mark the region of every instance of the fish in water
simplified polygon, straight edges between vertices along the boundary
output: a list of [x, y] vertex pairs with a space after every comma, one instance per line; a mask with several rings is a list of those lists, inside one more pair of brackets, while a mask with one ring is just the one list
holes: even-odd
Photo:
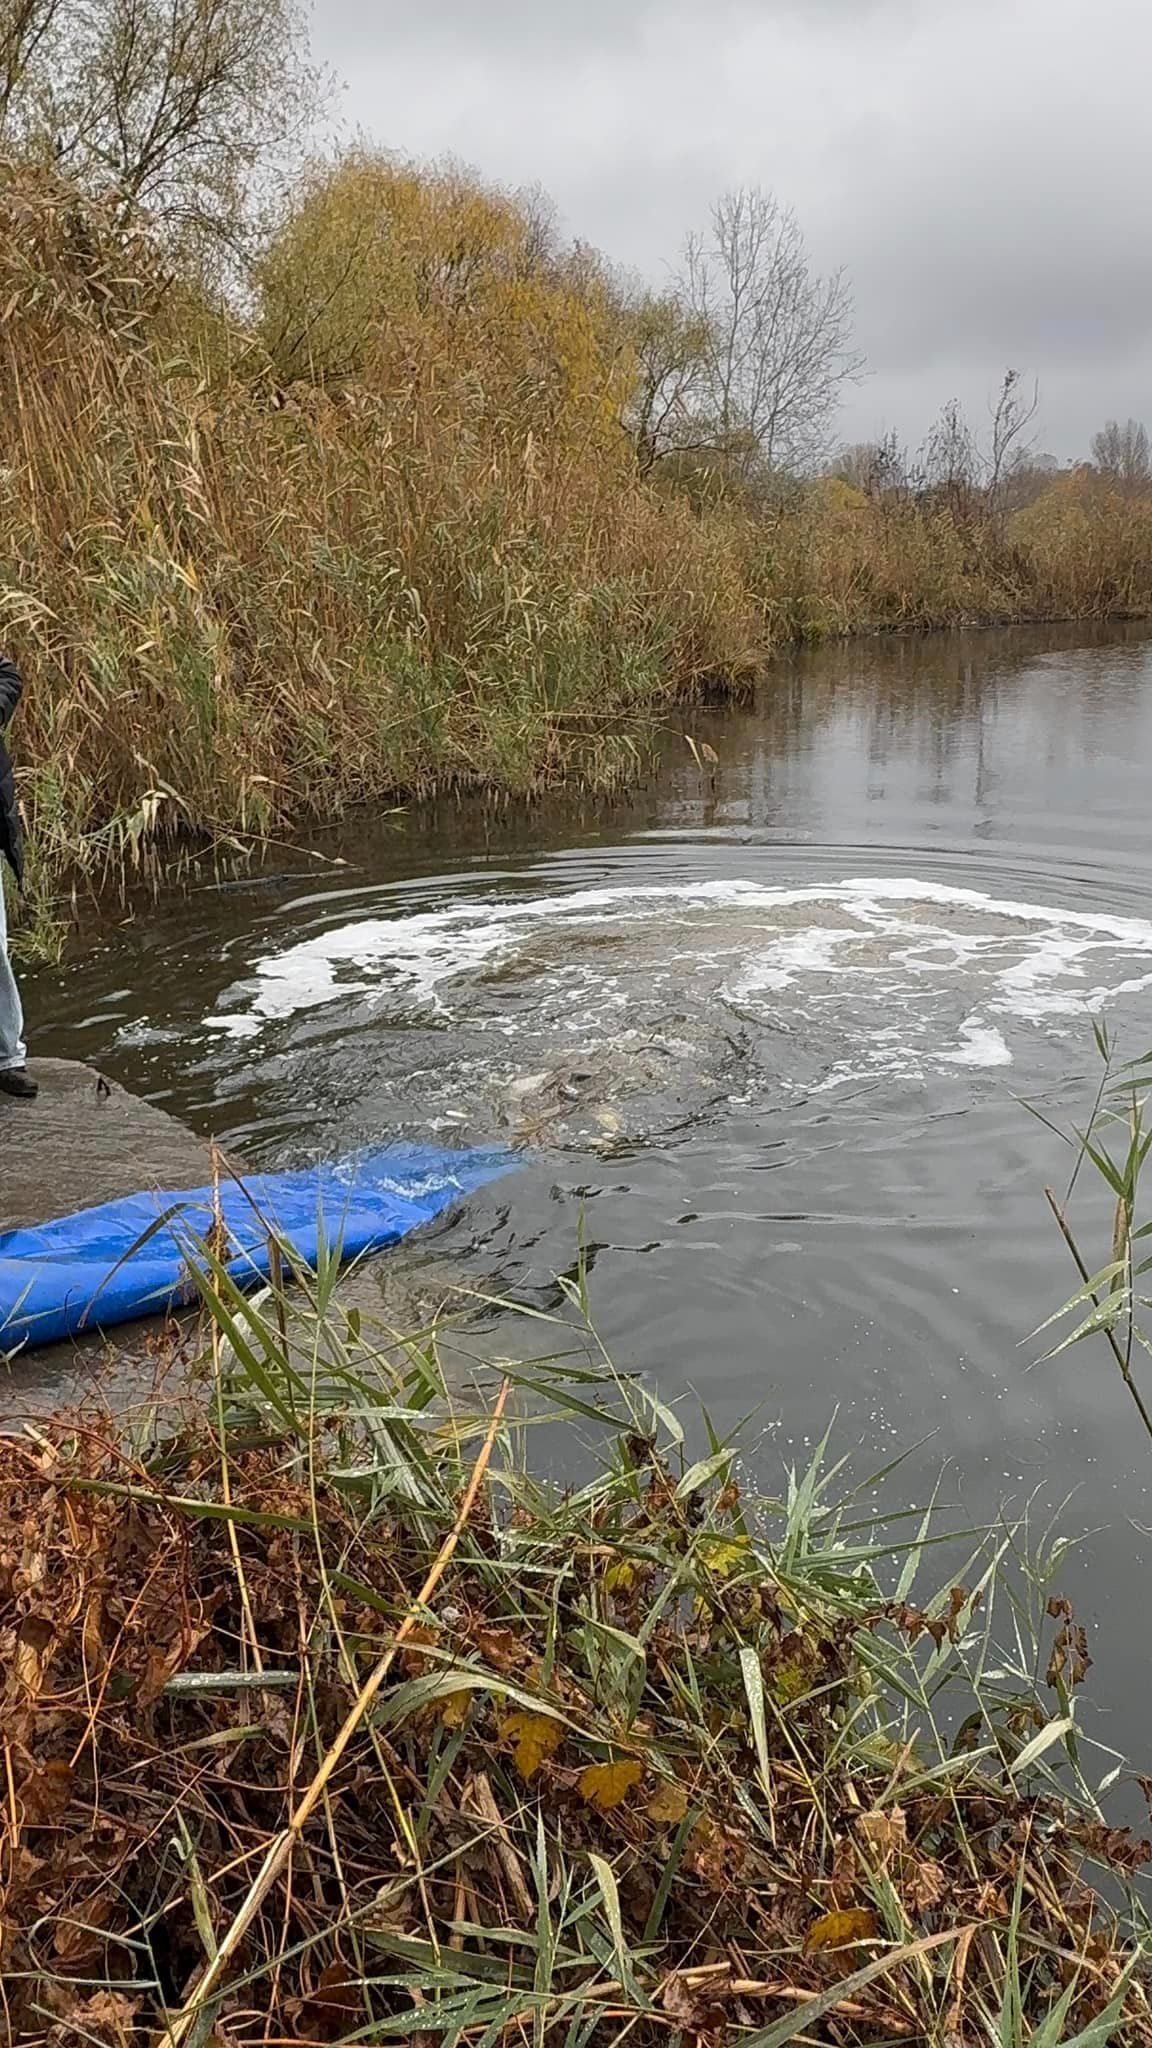
[[679, 1129], [731, 1090], [738, 1050], [729, 1036], [720, 1043], [714, 1035], [682, 1037], [678, 1033], [625, 1035], [607, 1051], [591, 1053], [582, 1048], [547, 1067], [517, 1075], [502, 1086], [503, 1110], [517, 1144], [540, 1142], [600, 1150], [618, 1140], [649, 1139]]

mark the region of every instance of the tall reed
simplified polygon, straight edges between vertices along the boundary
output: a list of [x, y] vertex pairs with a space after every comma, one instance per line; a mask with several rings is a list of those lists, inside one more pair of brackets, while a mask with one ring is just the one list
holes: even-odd
[[[632, 773], [667, 705], [706, 685], [744, 686], [780, 641], [876, 627], [1152, 608], [1152, 504], [1083, 480], [1061, 480], [1024, 513], [960, 518], [937, 500], [825, 481], [759, 497], [667, 468], [641, 478], [626, 427], [633, 359], [595, 264], [559, 272], [534, 250], [525, 217], [458, 179], [387, 172], [384, 198], [397, 212], [386, 266], [369, 274], [352, 338], [324, 327], [327, 226], [266, 276], [264, 323], [245, 326], [163, 271], [145, 236], [45, 176], [0, 165], [0, 634], [28, 674], [18, 732], [20, 787], [32, 830], [35, 887], [46, 900], [79, 871], [117, 879], [186, 837], [253, 835], [405, 792], [471, 784], [524, 792], [568, 776], [604, 782]], [[336, 343], [358, 349], [354, 375], [332, 370]]]

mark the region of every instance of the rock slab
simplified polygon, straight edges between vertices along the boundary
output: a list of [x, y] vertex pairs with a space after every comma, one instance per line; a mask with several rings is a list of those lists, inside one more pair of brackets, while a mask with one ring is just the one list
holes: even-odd
[[[34, 1061], [29, 1069], [41, 1087], [39, 1097], [31, 1104], [0, 1096], [0, 1232], [37, 1225], [100, 1203], [147, 1190], [182, 1190], [205, 1185], [211, 1180], [210, 1149], [167, 1112], [137, 1098], [82, 1063], [45, 1059]], [[97, 1384], [106, 1399], [126, 1405], [145, 1396], [149, 1385], [149, 1342], [162, 1324], [153, 1319], [118, 1329], [113, 1369], [98, 1335], [21, 1354], [7, 1367], [0, 1365], [0, 1430], [17, 1425], [21, 1417], [79, 1400]]]
[[[183, 1190], [207, 1185], [211, 1179], [211, 1149], [173, 1117], [79, 1063], [44, 1059], [31, 1066], [42, 1092], [33, 1104], [0, 1097], [0, 1231], [31, 1226], [110, 1200], [150, 1190]], [[97, 1334], [22, 1353], [0, 1368], [0, 1432], [19, 1426], [22, 1419], [75, 1403], [98, 1389], [100, 1399], [127, 1413], [149, 1402], [154, 1392], [161, 1318], [151, 1318], [115, 1327], [106, 1342]], [[425, 1243], [403, 1261], [392, 1251], [362, 1262], [343, 1276], [337, 1298], [340, 1307], [358, 1310], [366, 1328], [385, 1341], [391, 1334], [425, 1328], [444, 1305], [460, 1310], [459, 1281], [475, 1285], [475, 1274], [457, 1274]], [[195, 1331], [194, 1315], [179, 1319], [187, 1332]], [[180, 1393], [180, 1371], [167, 1391]]]
[[0, 1231], [31, 1226], [107, 1201], [151, 1189], [185, 1189], [206, 1184], [211, 1178], [210, 1149], [168, 1113], [132, 1095], [84, 1064], [44, 1059], [29, 1068], [41, 1086], [38, 1100], [28, 1104], [0, 1095]]

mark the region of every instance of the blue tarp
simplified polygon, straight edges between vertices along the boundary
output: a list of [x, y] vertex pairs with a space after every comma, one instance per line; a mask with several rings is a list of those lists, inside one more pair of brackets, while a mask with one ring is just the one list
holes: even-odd
[[[123, 1198], [35, 1227], [0, 1233], [0, 1353], [55, 1341], [167, 1310], [196, 1298], [188, 1267], [214, 1225], [212, 1189], [150, 1193]], [[397, 1146], [327, 1167], [220, 1181], [220, 1207], [229, 1242], [231, 1273], [241, 1286], [255, 1285], [268, 1274], [270, 1228], [285, 1248], [285, 1262], [315, 1268], [321, 1242], [348, 1260], [393, 1244], [514, 1164], [506, 1151]]]

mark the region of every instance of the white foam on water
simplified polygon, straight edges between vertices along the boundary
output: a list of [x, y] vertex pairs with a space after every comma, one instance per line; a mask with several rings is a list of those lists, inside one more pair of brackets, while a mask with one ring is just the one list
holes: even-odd
[[[603, 954], [603, 928], [617, 927], [625, 952], [633, 929], [646, 927], [646, 950], [636, 972], [650, 990], [664, 969], [714, 967], [713, 993], [738, 1005], [799, 990], [817, 1002], [847, 1005], [868, 1071], [909, 1071], [927, 1055], [950, 1066], [990, 1067], [1008, 1065], [1013, 1057], [999, 1019], [1032, 1023], [1098, 1012], [1112, 1000], [1152, 988], [1152, 922], [1018, 901], [946, 884], [902, 877], [849, 877], [837, 883], [785, 888], [738, 880], [595, 888], [529, 898], [462, 902], [440, 911], [370, 919], [325, 930], [256, 962], [251, 979], [233, 988], [205, 1025], [240, 1040], [255, 1037], [269, 1024], [355, 995], [403, 1014], [450, 1015], [454, 992], [463, 1011], [471, 989], [505, 971], [518, 992], [530, 981], [539, 997], [551, 979], [531, 953], [518, 977], [515, 962], [524, 949], [571, 934], [572, 955], [609, 1011], [625, 1007], [630, 995], [619, 979], [620, 957]], [[949, 1043], [934, 1037], [935, 1004], [958, 987], [975, 1000], [963, 1023], [947, 1027]], [[580, 960], [580, 931], [598, 934], [598, 950]], [[739, 929], [712, 929], [707, 913], [739, 919]], [[809, 905], [811, 920], [796, 918]]]
[[957, 1049], [938, 1055], [949, 1064], [978, 1067], [997, 1067], [1012, 1064], [1012, 1055], [1001, 1032], [975, 1015], [962, 1021], [958, 1033], [961, 1043]]
[[204, 1020], [205, 1027], [219, 1032], [237, 1041], [242, 1041], [259, 1036], [261, 1029], [260, 1017], [244, 1013], [220, 1013], [207, 1015]]

